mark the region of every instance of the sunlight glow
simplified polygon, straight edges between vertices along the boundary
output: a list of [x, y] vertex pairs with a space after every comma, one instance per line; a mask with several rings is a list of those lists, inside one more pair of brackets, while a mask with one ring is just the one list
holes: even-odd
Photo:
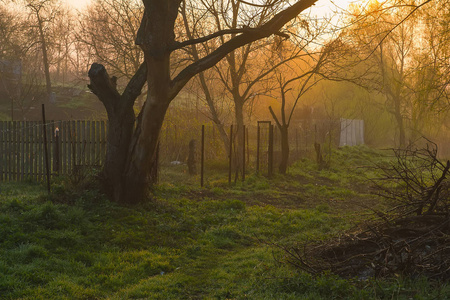
[[343, 10], [347, 10], [351, 4], [358, 5], [364, 5], [368, 3], [373, 0], [320, 0], [316, 2], [316, 4], [312, 7], [311, 11], [313, 15], [316, 15], [322, 17], [328, 17], [335, 12], [338, 12]]
[[75, 9], [80, 10], [84, 9], [84, 8], [93, 1], [89, 0], [63, 0], [63, 2], [65, 2], [71, 6]]
[[[342, 9], [347, 9], [350, 4], [360, 4], [370, 2], [370, 0], [319, 0], [312, 9], [313, 14], [320, 16], [325, 16], [330, 14], [337, 10]], [[91, 0], [62, 0], [74, 8], [80, 10], [84, 8], [93, 1]]]

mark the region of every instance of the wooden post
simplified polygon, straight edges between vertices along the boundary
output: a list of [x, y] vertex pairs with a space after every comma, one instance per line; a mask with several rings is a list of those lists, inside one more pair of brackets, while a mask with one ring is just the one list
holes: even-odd
[[4, 158], [4, 146], [5, 142], [4, 135], [4, 128], [3, 126], [4, 122], [2, 121], [0, 121], [0, 182], [4, 181], [3, 180], [4, 169], [5, 165]]
[[59, 133], [59, 129], [57, 126], [54, 132], [54, 144], [53, 163], [53, 171], [55, 171], [58, 175], [60, 171], [60, 152]]
[[257, 175], [259, 173], [260, 155], [260, 124], [258, 121], [257, 128], [257, 145], [256, 162], [256, 171]]
[[81, 150], [80, 165], [82, 165], [82, 167], [81, 167], [84, 171], [86, 164], [86, 149], [87, 145], [86, 134], [86, 121], [84, 120], [80, 122], [81, 136], [81, 143], [82, 147]]
[[30, 123], [31, 122], [27, 121], [25, 123], [25, 128], [24, 132], [25, 138], [25, 153], [27, 154], [26, 161], [25, 174], [27, 174], [29, 178], [30, 176], [31, 172], [32, 174], [31, 164], [32, 158], [32, 154], [30, 150], [30, 142], [31, 144], [30, 137]]
[[25, 168], [25, 158], [27, 153], [25, 150], [25, 145], [26, 141], [25, 136], [25, 122], [21, 120], [20, 125], [19, 139], [20, 145], [19, 147], [20, 151], [20, 180], [22, 181], [24, 180]]
[[44, 148], [45, 162], [47, 178], [47, 188], [49, 194], [50, 192], [50, 174], [48, 157], [47, 140], [46, 124], [45, 115], [45, 107], [43, 103], [42, 105], [42, 110], [43, 126]]
[[229, 184], [231, 184], [232, 170], [232, 155], [233, 147], [232, 149], [233, 143], [233, 125], [231, 125], [230, 128], [230, 132], [229, 139], [230, 137], [229, 150], [229, 171], [228, 178]]
[[17, 122], [13, 121], [12, 124], [11, 137], [12, 145], [11, 150], [12, 148], [11, 155], [11, 165], [10, 170], [12, 178], [11, 179], [15, 181], [17, 181], [16, 173], [17, 161], [17, 152], [18, 152], [16, 148], [17, 142]]
[[268, 155], [268, 177], [271, 178], [273, 174], [273, 165], [274, 139], [274, 126], [271, 124], [270, 123], [269, 130], [269, 136]]
[[40, 158], [41, 156], [39, 151], [40, 149], [40, 134], [38, 129], [39, 127], [37, 121], [36, 124], [32, 129], [33, 144], [33, 148], [34, 156], [35, 156], [33, 166], [34, 164], [34, 178], [37, 182], [40, 178], [39, 168], [40, 164]]
[[249, 139], [249, 129], [247, 126], [246, 133], [246, 143], [247, 147], [246, 145], [247, 153], [247, 165], [249, 165], [250, 161], [250, 154]]
[[91, 122], [92, 121], [88, 120], [85, 125], [85, 138], [86, 142], [85, 157], [86, 158], [85, 165], [87, 165], [91, 166], [93, 163], [91, 159], [91, 150], [92, 146], [91, 131], [92, 130], [91, 126]]
[[242, 181], [245, 181], [246, 159], [245, 154], [246, 156], [246, 127], [244, 124], [243, 129], [243, 150], [242, 157], [243, 155], [242, 168]]
[[204, 161], [205, 143], [205, 125], [202, 125], [202, 132], [201, 149], [201, 187], [205, 186], [204, 185]]

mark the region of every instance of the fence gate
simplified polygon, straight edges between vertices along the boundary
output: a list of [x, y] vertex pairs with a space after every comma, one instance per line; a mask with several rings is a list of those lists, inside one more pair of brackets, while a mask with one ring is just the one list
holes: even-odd
[[257, 121], [257, 131], [256, 166], [256, 170], [258, 174], [264, 174], [270, 177], [273, 175], [273, 166], [274, 128], [270, 121]]

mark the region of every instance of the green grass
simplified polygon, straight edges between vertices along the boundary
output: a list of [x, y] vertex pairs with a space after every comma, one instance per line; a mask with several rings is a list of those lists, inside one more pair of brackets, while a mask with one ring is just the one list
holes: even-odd
[[[448, 285], [423, 279], [398, 278], [387, 281], [369, 281], [345, 280], [330, 274], [313, 277], [283, 263], [283, 253], [265, 243], [269, 241], [283, 245], [294, 245], [301, 241], [326, 239], [349, 228], [361, 217], [356, 214], [367, 210], [361, 206], [347, 205], [375, 200], [361, 188], [366, 181], [361, 176], [359, 166], [368, 159], [377, 159], [378, 154], [366, 149], [343, 149], [334, 156], [340, 161], [328, 170], [318, 171], [314, 163], [306, 160], [294, 165], [287, 176], [277, 176], [272, 180], [257, 176], [249, 176], [247, 181], [230, 187], [226, 180], [217, 179], [209, 188], [201, 189], [195, 181], [185, 181], [183, 185], [167, 182], [156, 188], [154, 200], [136, 207], [127, 207], [108, 202], [104, 197], [94, 190], [84, 192], [67, 189], [63, 179], [56, 184], [54, 195], [47, 196], [44, 188], [37, 184], [1, 183], [0, 190], [0, 298], [5, 299], [444, 299], [450, 292]], [[178, 174], [174, 174], [178, 180], [184, 179]]]
[[8, 113], [0, 112], [0, 121], [9, 121], [11, 119], [11, 115], [6, 114]]

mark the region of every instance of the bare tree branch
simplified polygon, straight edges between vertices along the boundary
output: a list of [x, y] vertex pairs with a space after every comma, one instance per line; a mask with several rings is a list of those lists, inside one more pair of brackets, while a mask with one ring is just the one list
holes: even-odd
[[314, 4], [318, 0], [301, 0], [292, 6], [275, 15], [271, 20], [258, 28], [251, 29], [239, 35], [234, 37], [215, 50], [215, 51], [203, 58], [193, 63], [180, 72], [173, 80], [171, 92], [169, 98], [173, 99], [190, 79], [197, 74], [213, 66], [232, 51], [242, 46], [247, 44], [269, 36], [276, 33], [288, 22], [300, 13]]

